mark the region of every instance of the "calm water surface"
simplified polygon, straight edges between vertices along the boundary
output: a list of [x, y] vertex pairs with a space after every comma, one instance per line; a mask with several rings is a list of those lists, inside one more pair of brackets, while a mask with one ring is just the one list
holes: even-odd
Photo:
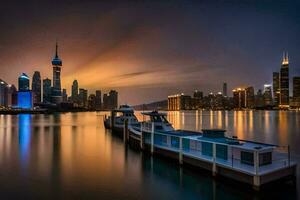
[[[0, 115], [0, 199], [7, 199], [101, 199], [250, 199], [297, 199], [300, 189], [299, 184], [295, 187], [288, 184], [275, 188], [267, 188], [262, 192], [254, 192], [246, 187], [240, 187], [238, 183], [220, 179], [214, 179], [206, 172], [185, 167], [179, 167], [176, 162], [143, 154], [126, 147], [121, 139], [112, 135], [109, 131], [105, 130], [103, 124], [103, 116], [108, 113], [85, 112], [87, 113], [72, 113], [52, 115]], [[176, 129], [200, 130], [204, 128], [224, 128], [228, 130], [228, 135], [235, 135], [242, 139], [247, 139], [282, 145], [290, 145], [295, 159], [300, 160], [300, 112], [251, 111], [235, 112], [210, 112], [193, 111], [189, 112], [169, 112], [168, 117]], [[138, 119], [142, 120], [142, 116], [138, 114]]]

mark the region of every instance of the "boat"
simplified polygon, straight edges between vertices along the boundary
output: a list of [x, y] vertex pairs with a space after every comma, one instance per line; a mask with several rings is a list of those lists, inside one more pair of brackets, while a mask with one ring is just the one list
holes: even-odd
[[104, 121], [104, 125], [106, 129], [111, 129], [114, 133], [123, 134], [124, 124], [126, 120], [128, 123], [128, 125], [138, 125], [139, 123], [135, 115], [134, 116], [134, 112], [133, 108], [128, 105], [119, 105], [121, 106], [117, 109], [112, 110], [111, 115], [112, 116], [106, 117], [105, 115]]
[[261, 185], [277, 180], [289, 177], [295, 179], [296, 173], [297, 163], [291, 160], [289, 147], [282, 147], [275, 145], [245, 140], [241, 140], [236, 137], [229, 137], [225, 135], [226, 130], [220, 129], [204, 129], [200, 132], [196, 131], [180, 130], [175, 130], [172, 125], [168, 121], [165, 113], [161, 113], [156, 111], [142, 113], [148, 120], [128, 126], [128, 139], [129, 144], [151, 153], [164, 156], [178, 160], [180, 164], [187, 164], [211, 171], [213, 176], [218, 174], [222, 176], [237, 180], [252, 185], [254, 189], [259, 189]]

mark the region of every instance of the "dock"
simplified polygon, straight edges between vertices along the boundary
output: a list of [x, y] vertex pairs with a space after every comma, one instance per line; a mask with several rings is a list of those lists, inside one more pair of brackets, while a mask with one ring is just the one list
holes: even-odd
[[[297, 163], [291, 160], [290, 150], [288, 146], [286, 147], [281, 146], [231, 138], [225, 136], [225, 130], [217, 129], [205, 129], [200, 132], [181, 130], [175, 130], [162, 114], [155, 112], [145, 114], [150, 116], [152, 120], [142, 122], [138, 125], [130, 125], [125, 118], [122, 131], [117, 132], [119, 136], [123, 137], [124, 143], [128, 144], [132, 148], [151, 153], [152, 156], [159, 155], [167, 157], [178, 161], [179, 166], [186, 164], [209, 171], [213, 177], [220, 176], [235, 180], [252, 186], [253, 189], [260, 190], [262, 186], [279, 180], [292, 180], [295, 184], [297, 169]], [[114, 122], [110, 128], [114, 131]]]
[[[218, 153], [225, 146], [223, 142], [206, 141], [197, 139], [197, 132], [190, 132], [190, 135], [171, 135], [154, 131], [144, 124], [142, 127], [142, 134], [138, 136], [138, 130], [135, 134], [128, 131], [128, 125], [124, 125], [124, 142], [129, 143], [130, 147], [137, 148], [143, 151], [149, 152], [154, 156], [155, 154], [178, 160], [179, 165], [186, 164], [210, 171], [213, 177], [219, 175], [228, 178], [251, 185], [256, 190], [260, 190], [261, 186], [281, 179], [289, 179], [295, 181], [297, 170], [297, 163], [292, 161], [290, 157], [289, 149], [283, 149], [277, 146], [250, 142], [248, 144], [250, 150], [258, 146], [261, 147], [254, 150], [253, 157], [254, 163], [247, 163], [240, 158], [241, 151], [239, 145], [233, 144], [227, 147], [226, 153]], [[268, 157], [268, 152], [272, 151], [272, 160], [265, 163], [259, 163], [263, 158], [261, 157]], [[257, 144], [251, 147], [249, 144]], [[248, 141], [243, 140], [246, 144]], [[202, 147], [204, 145], [207, 147]]]

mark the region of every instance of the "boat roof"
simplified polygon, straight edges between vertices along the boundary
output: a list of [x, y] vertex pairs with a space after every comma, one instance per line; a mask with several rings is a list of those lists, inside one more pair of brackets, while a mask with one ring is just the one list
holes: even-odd
[[115, 109], [114, 111], [117, 112], [123, 112], [121, 113], [130, 112], [134, 112], [133, 108], [128, 105], [120, 105], [119, 109]]
[[150, 112], [142, 112], [141, 114], [149, 116], [166, 116], [167, 114], [168, 113], [163, 113], [156, 111], [152, 111]]

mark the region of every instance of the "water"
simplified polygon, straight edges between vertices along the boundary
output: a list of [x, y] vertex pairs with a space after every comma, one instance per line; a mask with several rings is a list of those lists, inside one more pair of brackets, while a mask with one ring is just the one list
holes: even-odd
[[[261, 199], [265, 198], [272, 199], [282, 198], [287, 199], [297, 199], [297, 194], [299, 190], [299, 180], [296, 188], [289, 184], [274, 188], [267, 188], [262, 192], [254, 192], [246, 187], [242, 187], [237, 183], [219, 178], [214, 179], [207, 172], [186, 167], [179, 167], [175, 161], [147, 155], [126, 147], [121, 139], [112, 135], [109, 131], [105, 130], [103, 124], [103, 116], [108, 113], [85, 112], [87, 113], [71, 113], [52, 115], [0, 115], [0, 199], [120, 199]], [[170, 112], [168, 118], [173, 123], [175, 128], [194, 130], [200, 130], [204, 128], [226, 128], [229, 135], [235, 135], [242, 139], [251, 139], [263, 142], [274, 143], [281, 145], [290, 145], [294, 156], [296, 160], [300, 154], [299, 136], [300, 112], [251, 111], [247, 112], [189, 112]], [[139, 113], [138, 118], [143, 119]]]

